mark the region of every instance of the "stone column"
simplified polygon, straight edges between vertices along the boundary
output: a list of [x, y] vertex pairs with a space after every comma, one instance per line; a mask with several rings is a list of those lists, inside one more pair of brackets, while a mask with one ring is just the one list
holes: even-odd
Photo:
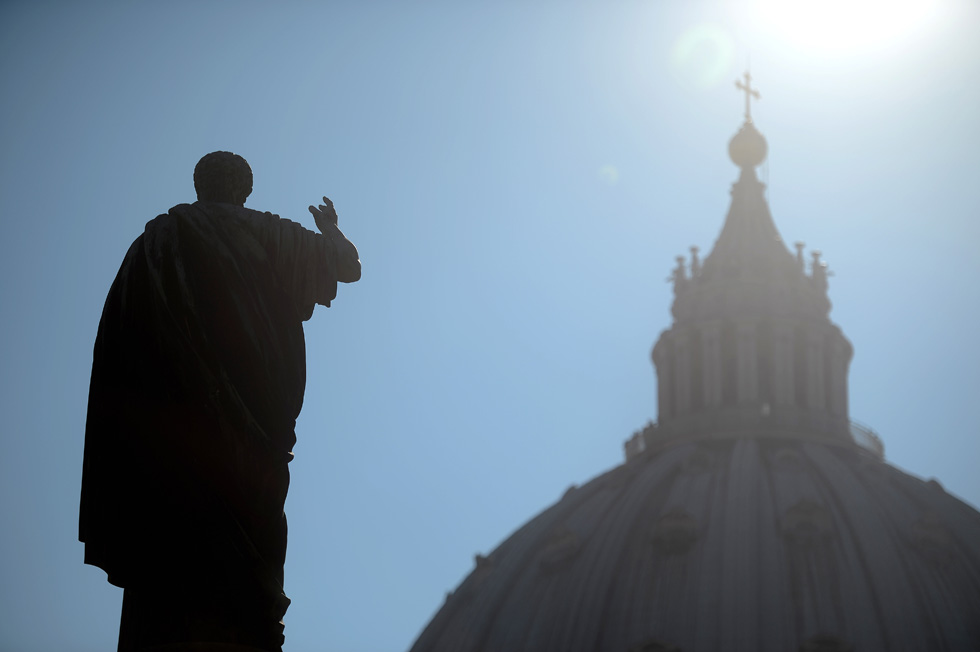
[[814, 409], [822, 409], [826, 406], [824, 378], [825, 371], [824, 366], [824, 342], [820, 334], [811, 332], [807, 337], [806, 361], [807, 367], [806, 371], [807, 385], [807, 407]]
[[721, 403], [722, 387], [721, 338], [721, 324], [714, 323], [704, 326], [701, 331], [702, 351], [702, 372], [704, 403], [706, 408], [718, 407]]
[[776, 323], [773, 328], [772, 384], [772, 390], [773, 400], [776, 405], [793, 405], [795, 401], [793, 329], [787, 324]]
[[831, 346], [830, 367], [830, 387], [829, 406], [830, 412], [836, 416], [847, 417], [847, 367], [848, 363], [847, 344], [841, 335], [837, 335], [834, 339]]
[[736, 396], [739, 403], [756, 401], [758, 397], [758, 376], [757, 372], [758, 358], [756, 341], [757, 337], [757, 326], [755, 322], [736, 322]]
[[673, 394], [672, 390], [673, 378], [671, 356], [667, 354], [670, 344], [668, 333], [663, 333], [653, 349], [651, 356], [657, 373], [658, 401], [658, 421], [663, 422], [670, 419], [673, 415], [672, 405], [673, 401]]
[[682, 332], [674, 335], [674, 364], [676, 407], [676, 413], [681, 414], [689, 412], [691, 404], [690, 398], [691, 378], [691, 370], [690, 339], [687, 333]]

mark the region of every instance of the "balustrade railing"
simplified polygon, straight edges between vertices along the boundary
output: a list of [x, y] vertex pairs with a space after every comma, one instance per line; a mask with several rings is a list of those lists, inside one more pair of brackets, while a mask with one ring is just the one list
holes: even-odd
[[884, 458], [884, 445], [881, 439], [873, 429], [866, 425], [851, 419], [850, 424], [850, 432], [853, 439], [858, 445], [874, 453], [880, 458]]

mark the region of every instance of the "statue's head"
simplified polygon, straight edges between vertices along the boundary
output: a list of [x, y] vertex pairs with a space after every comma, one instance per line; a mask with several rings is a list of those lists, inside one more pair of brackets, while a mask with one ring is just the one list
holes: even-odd
[[194, 184], [198, 200], [228, 203], [243, 206], [252, 189], [253, 178], [251, 168], [244, 158], [231, 152], [217, 151], [205, 155], [197, 164], [194, 171]]

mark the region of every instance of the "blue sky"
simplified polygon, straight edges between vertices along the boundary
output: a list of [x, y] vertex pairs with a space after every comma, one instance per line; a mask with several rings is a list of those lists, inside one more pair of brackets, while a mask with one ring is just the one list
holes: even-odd
[[193, 197], [192, 170], [201, 155], [220, 148], [241, 153], [253, 166], [256, 184], [247, 205], [312, 225], [306, 206], [328, 194], [338, 206], [341, 226], [362, 253], [363, 277], [307, 323], [308, 384], [289, 496], [287, 652], [405, 650], [474, 561], [566, 490], [621, 462], [623, 441], [657, 414], [650, 347], [669, 322], [669, 270], [692, 243], [708, 251], [720, 229], [737, 169], [727, 158], [727, 143], [742, 121], [742, 99], [732, 85], [749, 60], [762, 96], [752, 113], [769, 142], [770, 160], [761, 170], [781, 235], [822, 250], [831, 270], [832, 318], [852, 341], [851, 414], [881, 433], [889, 461], [979, 506], [978, 445], [980, 226], [980, 9], [965, 0], [936, 0], [936, 10], [890, 40], [875, 40], [884, 20], [869, 22], [856, 40], [806, 33], [751, 2], [357, 3], [5, 3], [0, 6], [0, 272], [3, 305], [0, 470], [1, 651], [107, 650], [115, 645], [121, 596], [98, 569], [83, 566], [76, 521], [91, 350], [106, 292], [128, 246], [151, 217]]

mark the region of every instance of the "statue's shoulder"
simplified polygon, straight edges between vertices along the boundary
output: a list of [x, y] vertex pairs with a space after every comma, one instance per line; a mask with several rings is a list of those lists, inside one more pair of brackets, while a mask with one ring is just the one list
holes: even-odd
[[191, 204], [185, 203], [174, 206], [164, 213], [147, 222], [143, 236], [149, 243], [161, 243], [194, 238], [212, 241], [239, 241], [253, 239], [261, 244], [276, 236], [282, 223], [287, 221], [272, 213], [259, 211], [227, 203], [197, 201]]
[[267, 211], [263, 212], [242, 206], [226, 203], [197, 201], [192, 204], [180, 204], [170, 209], [169, 214], [179, 216], [203, 216], [217, 218], [235, 218], [252, 222], [279, 221], [279, 216]]
[[172, 207], [164, 214], [159, 215], [156, 219], [178, 218], [190, 216], [196, 214], [206, 214], [206, 203], [196, 202], [192, 204], [182, 203]]
[[172, 207], [166, 213], [159, 215], [146, 225], [160, 226], [177, 221], [188, 221], [192, 223], [201, 224], [211, 222], [242, 222], [252, 224], [272, 223], [280, 220], [279, 216], [267, 212], [263, 212], [244, 207], [226, 203], [197, 201], [193, 203], [183, 203]]
[[147, 222], [145, 226], [145, 231], [147, 233], [162, 229], [166, 229], [182, 218], [187, 218], [195, 213], [194, 205], [185, 203], [179, 204], [169, 209], [166, 213], [162, 213]]
[[172, 232], [176, 223], [182, 215], [188, 214], [186, 210], [190, 205], [186, 204], [180, 204], [170, 209], [165, 213], [160, 214], [146, 222], [143, 233], [140, 238], [147, 238], [154, 240]]

